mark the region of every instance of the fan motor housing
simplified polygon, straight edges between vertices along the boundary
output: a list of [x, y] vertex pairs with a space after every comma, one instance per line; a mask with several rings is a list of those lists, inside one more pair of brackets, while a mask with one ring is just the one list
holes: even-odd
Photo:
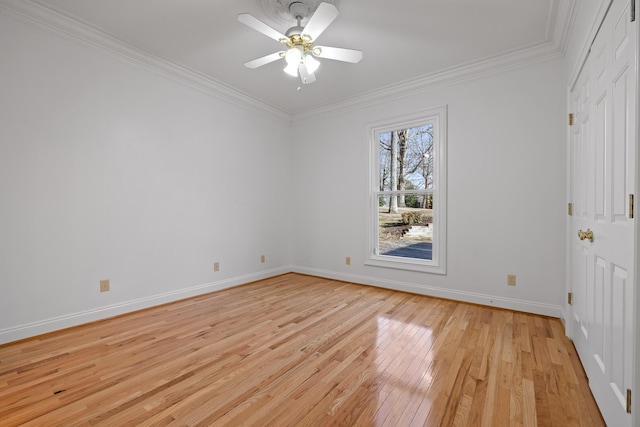
[[304, 28], [305, 27], [299, 26], [295, 26], [288, 29], [285, 34], [287, 37], [291, 37], [293, 35], [300, 35], [302, 32]]

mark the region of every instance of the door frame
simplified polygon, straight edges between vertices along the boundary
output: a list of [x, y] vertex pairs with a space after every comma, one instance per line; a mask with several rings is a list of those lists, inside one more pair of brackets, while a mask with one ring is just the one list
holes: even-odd
[[[634, 249], [636, 256], [634, 292], [635, 297], [634, 324], [634, 358], [635, 362], [634, 371], [634, 379], [632, 383], [632, 422], [634, 426], [640, 425], [640, 338], [637, 337], [640, 330], [640, 240], [640, 226], [636, 223], [635, 232], [635, 245]], [[640, 78], [640, 23], [639, 2], [636, 0], [636, 5], [635, 18], [637, 23], [635, 36], [637, 41], [636, 58], [636, 115], [640, 110]], [[636, 173], [634, 203], [634, 219], [638, 214], [638, 192], [640, 192], [640, 121], [636, 116], [636, 138], [635, 142], [636, 148]]]
[[[635, 361], [634, 368], [634, 377], [632, 381], [632, 425], [640, 425], [640, 340], [638, 336], [640, 329], [640, 255], [640, 226], [636, 225], [634, 233], [635, 269], [634, 287], [635, 305], [633, 326], [634, 330], [633, 357]], [[571, 93], [586, 62], [592, 44], [613, 0], [609, 0], [602, 3], [588, 36], [584, 43], [568, 81], [566, 93], [566, 118], [571, 112]], [[571, 218], [567, 213], [565, 224], [566, 231], [565, 236], [565, 296], [571, 292], [572, 275], [571, 266], [571, 243], [574, 236], [571, 227]], [[571, 127], [566, 125], [566, 209], [571, 201]], [[640, 120], [636, 120], [635, 155], [636, 172], [635, 187], [636, 196], [640, 190]], [[575, 333], [571, 319], [573, 315], [572, 307], [566, 298], [562, 312], [566, 335], [571, 338]], [[640, 24], [635, 25], [637, 45], [635, 75], [637, 85], [640, 89]], [[640, 90], [636, 90], [636, 109], [640, 112]], [[638, 200], [635, 196], [635, 216], [639, 215]], [[636, 10], [636, 21], [640, 20], [640, 13]], [[640, 0], [636, 0], [636, 8], [640, 8]]]

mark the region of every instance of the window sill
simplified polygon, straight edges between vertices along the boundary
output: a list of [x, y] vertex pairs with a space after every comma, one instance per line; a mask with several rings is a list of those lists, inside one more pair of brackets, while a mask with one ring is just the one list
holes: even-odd
[[396, 269], [434, 274], [446, 275], [446, 270], [445, 266], [436, 264], [432, 262], [418, 261], [413, 261], [410, 259], [401, 257], [385, 256], [370, 256], [364, 265], [371, 266]]

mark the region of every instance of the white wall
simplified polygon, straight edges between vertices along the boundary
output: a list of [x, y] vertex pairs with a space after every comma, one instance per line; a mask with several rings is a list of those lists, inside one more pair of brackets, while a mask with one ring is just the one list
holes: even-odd
[[[281, 221], [283, 204], [273, 195], [288, 187], [290, 172], [290, 122], [251, 112], [180, 84], [137, 64], [0, 11], [0, 214], [0, 343], [288, 271], [291, 247], [286, 222]], [[99, 293], [99, 280], [111, 279], [111, 292]], [[220, 271], [214, 274], [212, 264], [220, 261]], [[260, 254], [266, 254], [268, 263], [260, 264]]]
[[[359, 282], [559, 316], [564, 297], [565, 101], [562, 61], [547, 62], [419, 92], [403, 98], [296, 120], [293, 129], [283, 120], [249, 111], [186, 86], [148, 68], [0, 11], [0, 94], [0, 319], [0, 342], [5, 342], [292, 270]], [[449, 109], [448, 275], [443, 276], [364, 266], [367, 249], [368, 183], [367, 123], [446, 104]], [[100, 279], [111, 279], [111, 292], [98, 293]], [[518, 286], [506, 287], [506, 274], [517, 274]], [[291, 230], [281, 218], [286, 214], [294, 222]], [[221, 262], [221, 272], [213, 273], [212, 262]], [[259, 264], [260, 254], [267, 255], [267, 264]], [[345, 266], [344, 256], [352, 257], [352, 266]]]
[[[294, 262], [298, 271], [411, 291], [559, 316], [564, 297], [565, 255], [565, 89], [561, 59], [451, 85], [424, 90], [410, 96], [367, 107], [345, 108], [336, 113], [296, 120], [299, 138], [294, 141], [294, 182], [303, 202], [298, 207]], [[445, 276], [366, 266], [369, 198], [367, 161], [368, 157], [367, 123], [446, 104], [448, 108], [449, 151], [448, 198], [448, 272]], [[517, 287], [506, 287], [506, 274], [517, 274]], [[351, 256], [352, 266], [345, 265], [345, 256]]]

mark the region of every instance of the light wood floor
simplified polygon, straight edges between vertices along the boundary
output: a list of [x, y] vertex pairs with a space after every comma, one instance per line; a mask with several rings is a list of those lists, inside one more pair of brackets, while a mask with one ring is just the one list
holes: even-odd
[[558, 319], [501, 310], [306, 276], [290, 274], [0, 347], [0, 426], [142, 425], [375, 426], [600, 426], [604, 424], [591, 395], [579, 360]]

